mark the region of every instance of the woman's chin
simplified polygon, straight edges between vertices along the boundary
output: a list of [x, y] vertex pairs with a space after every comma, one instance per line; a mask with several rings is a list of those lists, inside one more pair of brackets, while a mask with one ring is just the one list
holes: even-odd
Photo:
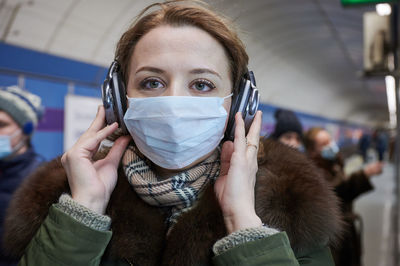
[[162, 167], [154, 163], [152, 163], [152, 168], [160, 177], [164, 177], [167, 178], [173, 175], [184, 171], [191, 168], [192, 167], [203, 161], [213, 154], [214, 150], [199, 158], [187, 166], [180, 168], [174, 169], [170, 169]]

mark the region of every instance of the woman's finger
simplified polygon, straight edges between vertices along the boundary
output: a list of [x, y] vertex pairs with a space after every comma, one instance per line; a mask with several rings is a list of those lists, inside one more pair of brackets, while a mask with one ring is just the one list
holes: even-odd
[[117, 139], [114, 143], [112, 147], [106, 157], [107, 160], [113, 165], [117, 167], [124, 152], [126, 147], [128, 144], [131, 138], [130, 135], [128, 136], [122, 136]]
[[247, 146], [250, 147], [254, 147], [256, 151], [257, 149], [258, 151], [260, 133], [261, 129], [262, 119], [262, 113], [261, 111], [257, 111], [257, 112], [246, 137], [247, 141]]
[[235, 131], [234, 144], [234, 148], [235, 152], [244, 153], [246, 149], [245, 129], [243, 120], [242, 115], [239, 111], [235, 116]]
[[98, 108], [96, 116], [94, 120], [91, 124], [88, 129], [88, 131], [95, 132], [99, 131], [100, 130], [104, 127], [106, 123], [105, 116], [105, 111], [103, 105], [99, 105]]
[[220, 176], [222, 176], [227, 175], [229, 170], [232, 154], [234, 150], [234, 146], [232, 142], [233, 141], [227, 141], [223, 143], [223, 144], [221, 152], [221, 159]]
[[90, 152], [90, 156], [93, 156], [97, 151], [102, 141], [113, 133], [118, 127], [118, 126], [117, 122], [114, 122], [114, 123], [105, 127], [99, 131], [97, 132], [90, 132], [89, 130], [85, 132], [85, 134], [80, 137], [78, 141], [74, 146], [77, 147], [81, 147]]
[[118, 127], [118, 123], [116, 122], [115, 122], [112, 124], [107, 126], [100, 130], [96, 133], [96, 142], [99, 143], [112, 134]]

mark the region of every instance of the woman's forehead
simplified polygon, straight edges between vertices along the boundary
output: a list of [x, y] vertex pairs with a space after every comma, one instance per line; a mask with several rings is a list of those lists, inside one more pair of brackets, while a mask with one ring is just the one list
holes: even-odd
[[172, 66], [179, 66], [183, 68], [210, 68], [224, 75], [229, 75], [229, 65], [228, 58], [222, 45], [214, 38], [204, 30], [191, 26], [184, 26], [176, 27], [165, 25], [153, 29], [142, 37], [137, 44], [134, 50], [131, 61], [131, 71], [145, 66], [150, 65], [155, 67], [168, 68]]
[[318, 144], [323, 145], [329, 144], [331, 140], [331, 136], [327, 131], [323, 130], [319, 132], [316, 136], [316, 140]]

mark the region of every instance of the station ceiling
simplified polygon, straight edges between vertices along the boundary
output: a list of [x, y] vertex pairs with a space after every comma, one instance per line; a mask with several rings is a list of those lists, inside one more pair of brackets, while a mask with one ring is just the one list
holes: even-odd
[[[250, 58], [249, 68], [255, 72], [258, 88], [260, 89], [262, 102], [328, 118], [374, 126], [387, 123], [388, 119], [386, 92], [384, 78], [362, 78], [363, 60], [363, 12], [374, 11], [374, 7], [343, 8], [338, 0], [208, 0], [211, 5], [233, 19], [240, 30], [240, 34], [246, 45]], [[113, 59], [116, 42], [131, 23], [135, 15], [146, 6], [155, 1], [143, 0], [0, 0], [0, 40], [6, 43], [107, 67]]]

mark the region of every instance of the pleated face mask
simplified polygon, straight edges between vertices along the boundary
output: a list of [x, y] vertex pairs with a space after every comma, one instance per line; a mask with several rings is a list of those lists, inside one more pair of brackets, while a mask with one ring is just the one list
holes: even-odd
[[14, 138], [20, 134], [22, 134], [21, 130], [17, 130], [11, 135], [0, 135], [0, 160], [10, 156], [11, 155], [20, 148], [21, 148], [24, 143], [21, 141], [13, 148], [11, 144], [13, 138]]
[[233, 94], [223, 97], [203, 97], [181, 96], [147, 97], [149, 98], [128, 98], [129, 103], [129, 107], [124, 117], [125, 124], [140, 152], [157, 165], [167, 169], [177, 169], [184, 168], [215, 149], [223, 138], [225, 123], [227, 119], [227, 113], [223, 105], [224, 100]]
[[333, 140], [331, 143], [323, 148], [321, 152], [321, 157], [327, 160], [334, 160], [336, 157], [339, 151], [339, 147], [337, 145]]

